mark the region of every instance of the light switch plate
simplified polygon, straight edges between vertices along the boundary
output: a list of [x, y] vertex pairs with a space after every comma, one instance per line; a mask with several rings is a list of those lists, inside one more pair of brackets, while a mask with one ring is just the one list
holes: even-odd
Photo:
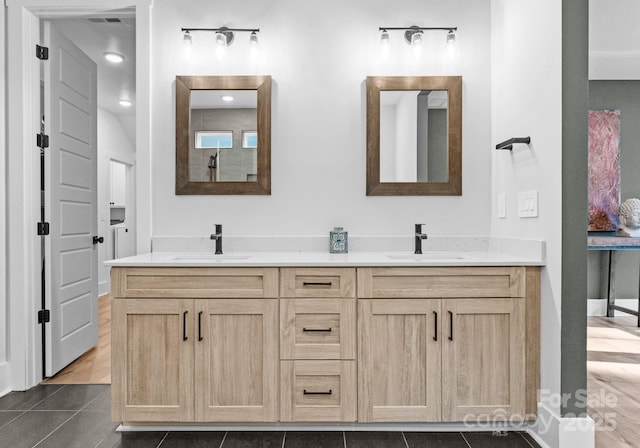
[[501, 219], [506, 219], [507, 216], [506, 211], [506, 194], [498, 194], [497, 199], [497, 217]]
[[531, 190], [519, 192], [518, 197], [518, 216], [521, 218], [527, 218], [538, 217], [538, 190]]

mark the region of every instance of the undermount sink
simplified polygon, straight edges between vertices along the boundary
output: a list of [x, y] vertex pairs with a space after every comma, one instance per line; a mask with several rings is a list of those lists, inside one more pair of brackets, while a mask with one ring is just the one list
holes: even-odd
[[457, 253], [449, 252], [428, 252], [430, 253], [418, 254], [390, 254], [386, 255], [388, 259], [397, 260], [412, 260], [416, 261], [433, 260], [457, 260], [468, 259], [469, 257]]
[[232, 260], [245, 260], [249, 258], [249, 256], [241, 255], [225, 255], [204, 254], [200, 255], [187, 255], [175, 256], [168, 259], [174, 261], [196, 262], [200, 261], [205, 262], [220, 262]]

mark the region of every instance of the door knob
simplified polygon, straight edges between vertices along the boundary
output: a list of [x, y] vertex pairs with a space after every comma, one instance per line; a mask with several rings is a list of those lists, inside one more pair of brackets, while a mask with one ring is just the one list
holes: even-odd
[[102, 244], [104, 242], [104, 238], [102, 236], [98, 237], [99, 236], [93, 236], [93, 243], [94, 245], [100, 243]]

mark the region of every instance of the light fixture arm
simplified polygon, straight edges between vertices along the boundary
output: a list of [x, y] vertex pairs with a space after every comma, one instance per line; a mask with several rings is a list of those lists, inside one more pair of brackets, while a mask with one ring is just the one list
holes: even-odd
[[185, 32], [199, 31], [220, 32], [260, 32], [260, 29], [256, 28], [255, 29], [249, 28], [229, 28], [225, 27], [215, 28], [186, 28], [182, 27], [180, 31]]
[[457, 31], [458, 27], [424, 27], [412, 26], [410, 27], [379, 27], [379, 31], [419, 31], [417, 30], [424, 31], [440, 30], [445, 31]]

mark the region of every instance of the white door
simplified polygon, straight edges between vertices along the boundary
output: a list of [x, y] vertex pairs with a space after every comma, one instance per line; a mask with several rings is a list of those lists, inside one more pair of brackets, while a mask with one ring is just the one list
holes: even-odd
[[45, 150], [45, 216], [50, 225], [50, 235], [46, 237], [45, 258], [46, 304], [51, 313], [50, 323], [46, 324], [45, 363], [47, 376], [52, 376], [96, 344], [98, 340], [97, 302], [98, 284], [98, 251], [93, 239], [97, 234], [97, 65], [56, 29], [52, 23], [44, 22], [44, 44], [49, 48], [49, 60], [44, 63], [44, 90], [45, 132], [50, 138], [49, 148]]

